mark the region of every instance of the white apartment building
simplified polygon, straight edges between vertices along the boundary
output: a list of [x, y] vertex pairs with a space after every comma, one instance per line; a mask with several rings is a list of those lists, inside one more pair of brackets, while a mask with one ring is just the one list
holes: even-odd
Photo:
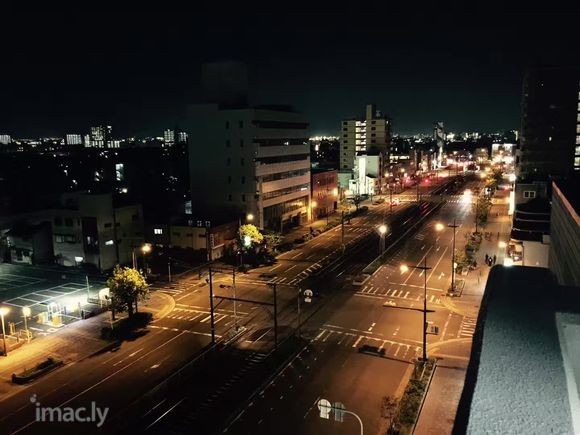
[[344, 171], [354, 169], [356, 155], [371, 153], [381, 153], [386, 157], [388, 156], [391, 138], [391, 124], [390, 120], [377, 110], [374, 104], [370, 104], [366, 106], [366, 114], [365, 118], [348, 119], [342, 121], [340, 148], [340, 170]]
[[264, 106], [236, 109], [224, 109], [215, 104], [191, 106], [188, 123], [190, 171], [193, 213], [223, 212], [244, 221], [246, 216], [253, 216], [252, 222], [261, 228], [284, 230], [289, 226], [304, 223], [309, 219], [310, 201], [310, 173], [309, 124], [303, 116], [286, 106]]
[[79, 134], [66, 134], [66, 144], [69, 145], [81, 145], [83, 144], [83, 140], [81, 135]]

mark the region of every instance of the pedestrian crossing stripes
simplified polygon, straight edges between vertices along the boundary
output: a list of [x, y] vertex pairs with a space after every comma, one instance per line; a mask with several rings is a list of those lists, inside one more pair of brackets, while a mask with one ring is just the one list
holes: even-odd
[[384, 349], [384, 356], [387, 357], [406, 360], [410, 360], [418, 356], [422, 350], [422, 347], [410, 344], [366, 335], [358, 334], [354, 332], [340, 331], [325, 328], [321, 328], [312, 341], [316, 343], [327, 345], [337, 345], [349, 349], [356, 350], [364, 346], [375, 346], [380, 353]]
[[475, 331], [477, 320], [477, 319], [472, 318], [468, 317], [464, 317], [461, 323], [459, 331], [459, 337], [473, 337]]
[[419, 233], [414, 236], [414, 239], [419, 240], [424, 240], [425, 236], [425, 234], [421, 233]]
[[[384, 288], [371, 285], [367, 285], [355, 294], [360, 295], [371, 295], [379, 297], [386, 297], [400, 299], [405, 299], [411, 301], [418, 301], [423, 300], [422, 294], [418, 295], [411, 292], [410, 290], [393, 287]], [[427, 301], [432, 304], [441, 304], [441, 298], [434, 294], [427, 294]]]

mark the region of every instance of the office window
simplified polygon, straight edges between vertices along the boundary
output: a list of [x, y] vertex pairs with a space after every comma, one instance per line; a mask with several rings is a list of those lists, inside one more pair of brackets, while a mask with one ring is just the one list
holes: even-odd
[[536, 192], [534, 191], [524, 191], [524, 198], [532, 199], [536, 197]]
[[244, 122], [243, 121], [239, 121], [239, 128], [243, 128], [244, 124]]
[[242, 176], [241, 179], [241, 184], [245, 184], [245, 176]]
[[154, 228], [154, 234], [157, 235], [161, 235], [163, 234], [163, 230], [160, 228]]
[[576, 146], [575, 149], [575, 155], [580, 155], [580, 146]]
[[377, 134], [373, 133], [372, 132], [371, 137], [375, 137], [376, 135]]
[[173, 236], [179, 237], [182, 235], [178, 232], [173, 232]]
[[228, 201], [232, 201], [232, 194], [228, 194]]
[[580, 135], [578, 136], [576, 136], [576, 144], [580, 144]]
[[345, 140], [342, 142], [347, 143], [348, 143], [348, 140]]
[[226, 166], [228, 166], [228, 168], [231, 164], [231, 159], [228, 157], [226, 160]]
[[371, 127], [371, 130], [376, 130], [376, 127]]
[[347, 128], [343, 128], [344, 133], [345, 132], [349, 130]]
[[226, 121], [225, 124], [225, 129], [229, 129], [230, 125], [229, 121]]
[[65, 218], [65, 226], [70, 227], [74, 226], [73, 225], [73, 219], [71, 218]]
[[55, 216], [54, 221], [55, 226], [62, 226], [63, 222], [62, 223], [62, 218], [60, 217], [56, 217]]
[[79, 218], [77, 218], [77, 225], [80, 226], [81, 224], [81, 219]]
[[246, 197], [245, 194], [243, 194], [241, 196], [242, 198], [242, 202], [245, 202], [246, 201]]
[[110, 228], [112, 227], [112, 223], [105, 223], [104, 226], [104, 228]]
[[347, 125], [349, 123], [347, 121], [343, 121], [343, 125]]
[[228, 139], [226, 139], [225, 143], [226, 147], [230, 147], [230, 140]]
[[574, 164], [575, 168], [576, 167], [580, 166], [580, 157], [575, 157]]
[[229, 184], [231, 184], [232, 179], [231, 176], [229, 176], [227, 177], [228, 183]]
[[138, 214], [133, 214], [132, 217], [132, 221], [134, 222], [139, 220], [139, 214], [137, 213]]
[[375, 139], [371, 139], [371, 143], [375, 143], [377, 141]]
[[241, 166], [244, 166], [245, 160], [244, 158], [241, 158], [240, 161]]
[[374, 121], [371, 121], [371, 124], [376, 124], [376, 121], [372, 120]]
[[240, 147], [244, 147], [244, 140], [242, 139], [240, 139]]

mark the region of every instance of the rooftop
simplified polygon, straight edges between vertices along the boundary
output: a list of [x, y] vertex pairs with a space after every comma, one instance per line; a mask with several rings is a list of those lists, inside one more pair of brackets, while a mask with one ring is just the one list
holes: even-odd
[[470, 363], [453, 433], [483, 434], [488, 433], [580, 433], [580, 400], [578, 389], [580, 378], [580, 304], [578, 290], [558, 287], [549, 269], [530, 267], [515, 267], [493, 266], [489, 276], [474, 338]]

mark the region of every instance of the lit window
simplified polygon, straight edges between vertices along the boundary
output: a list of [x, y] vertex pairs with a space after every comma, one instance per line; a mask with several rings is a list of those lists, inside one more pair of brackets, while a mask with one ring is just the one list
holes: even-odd
[[105, 243], [105, 245], [110, 246], [114, 244], [114, 241], [112, 240], [107, 240]]
[[532, 199], [536, 197], [536, 192], [534, 191], [524, 191], [524, 198]]
[[154, 234], [159, 235], [163, 234], [163, 230], [160, 228], [155, 228], [154, 230]]

